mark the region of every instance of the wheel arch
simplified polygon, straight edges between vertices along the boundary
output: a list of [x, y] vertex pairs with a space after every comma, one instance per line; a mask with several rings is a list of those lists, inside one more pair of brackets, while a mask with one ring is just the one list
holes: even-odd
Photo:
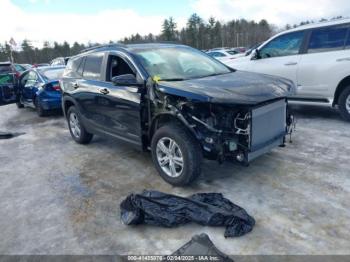
[[66, 115], [68, 111], [71, 106], [76, 106], [76, 105], [75, 101], [71, 98], [69, 97], [65, 97], [63, 100], [62, 106], [63, 112], [66, 118]]
[[337, 87], [334, 95], [333, 106], [338, 105], [339, 97], [342, 92], [346, 87], [350, 86], [350, 75], [342, 79], [339, 83]]
[[148, 138], [148, 145], [149, 145], [152, 138], [156, 131], [157, 130], [161, 127], [168, 123], [174, 123], [174, 122], [182, 126], [187, 130], [194, 135], [194, 137], [198, 138], [198, 134], [197, 133], [186, 120], [182, 115], [180, 116], [174, 113], [170, 112], [163, 112], [165, 113], [161, 113], [154, 117], [152, 121], [149, 129]]

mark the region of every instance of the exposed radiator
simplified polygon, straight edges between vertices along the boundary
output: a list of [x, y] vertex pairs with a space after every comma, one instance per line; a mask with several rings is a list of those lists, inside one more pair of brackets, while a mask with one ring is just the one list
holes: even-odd
[[251, 152], [258, 150], [267, 146], [277, 140], [285, 136], [286, 132], [286, 121], [287, 107], [287, 103], [284, 99], [257, 108], [252, 110], [251, 131]]

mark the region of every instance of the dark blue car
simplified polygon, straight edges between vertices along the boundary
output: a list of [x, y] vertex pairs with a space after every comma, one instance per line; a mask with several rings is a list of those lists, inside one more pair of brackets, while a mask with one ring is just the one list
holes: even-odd
[[18, 96], [17, 107], [22, 108], [25, 106], [34, 107], [36, 110], [39, 116], [45, 116], [49, 111], [53, 110], [57, 110], [61, 109], [61, 89], [59, 84], [59, 80], [63, 73], [65, 67], [61, 66], [53, 67], [50, 66], [46, 67], [34, 68], [27, 71], [22, 74], [19, 80], [18, 87]]

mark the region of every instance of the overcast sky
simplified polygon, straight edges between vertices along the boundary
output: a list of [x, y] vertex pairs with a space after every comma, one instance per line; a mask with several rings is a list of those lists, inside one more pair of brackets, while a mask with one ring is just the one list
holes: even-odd
[[0, 0], [1, 21], [0, 26], [0, 42], [8, 41], [12, 36], [18, 43], [26, 38], [32, 40], [37, 47], [43, 40], [74, 43], [74, 41], [83, 42], [106, 42], [110, 40], [118, 40], [126, 36], [137, 33], [144, 35], [150, 33], [158, 34], [161, 29], [161, 24], [164, 18], [173, 16], [177, 22], [179, 27], [185, 25], [187, 18], [194, 12], [206, 19], [212, 16], [222, 21], [241, 18], [259, 20], [265, 18], [270, 22], [282, 27], [287, 23], [291, 24], [306, 20], [317, 20], [323, 17], [328, 18], [339, 15], [346, 16], [350, 13], [350, 0], [344, 0], [146, 0], [39, 0]]

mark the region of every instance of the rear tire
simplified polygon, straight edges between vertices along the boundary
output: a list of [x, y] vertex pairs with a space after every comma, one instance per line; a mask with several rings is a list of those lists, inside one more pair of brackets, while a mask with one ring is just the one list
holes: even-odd
[[339, 97], [338, 104], [341, 116], [345, 119], [345, 120], [350, 121], [350, 86], [348, 86], [342, 91]]
[[69, 128], [70, 133], [74, 141], [80, 144], [86, 144], [90, 143], [93, 137], [93, 134], [88, 133], [82, 123], [80, 115], [77, 109], [73, 106], [72, 106], [68, 109], [67, 116], [67, 120]]
[[47, 115], [47, 111], [43, 109], [38, 98], [35, 98], [34, 103], [36, 111], [39, 117], [43, 117]]
[[17, 108], [22, 109], [20, 108], [24, 108], [24, 105], [19, 101], [17, 102], [16, 103]]
[[166, 125], [158, 129], [153, 136], [151, 144], [152, 158], [158, 172], [165, 181], [174, 186], [184, 186], [189, 184], [197, 178], [201, 174], [202, 151], [199, 143], [190, 132], [180, 125], [171, 123], [173, 124]]

